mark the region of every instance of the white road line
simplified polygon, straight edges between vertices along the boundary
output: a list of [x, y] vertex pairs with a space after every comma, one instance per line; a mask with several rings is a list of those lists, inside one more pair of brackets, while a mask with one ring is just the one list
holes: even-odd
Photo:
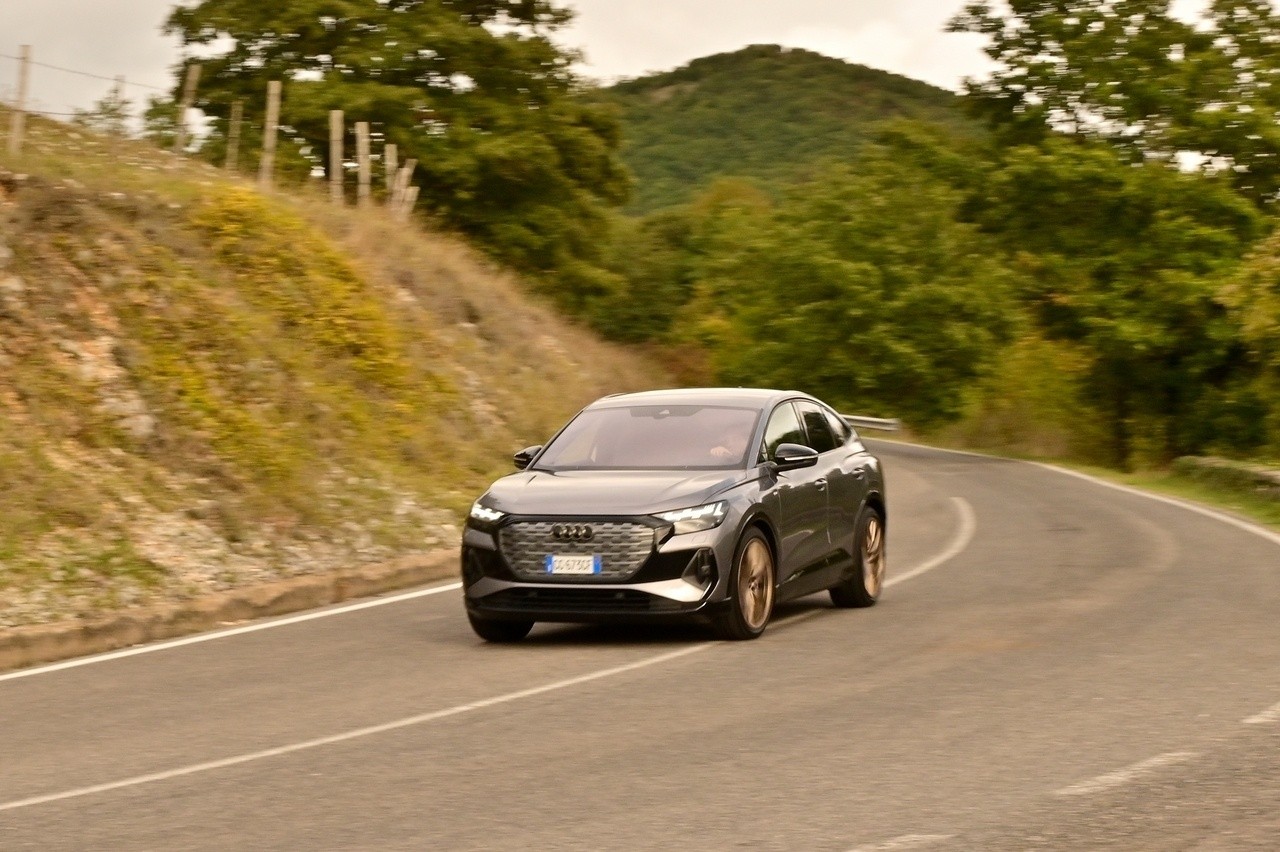
[[138, 646], [122, 650], [21, 670], [0, 675], [0, 682], [56, 672], [88, 665], [202, 643], [349, 613], [461, 589], [461, 582], [447, 584], [325, 609], [225, 630], [195, 635], [179, 639]]
[[1280, 703], [1268, 709], [1244, 720], [1243, 724], [1255, 725], [1260, 724], [1268, 724], [1280, 722]]
[[1158, 502], [1181, 508], [1230, 525], [1264, 539], [1280, 546], [1280, 534], [1255, 523], [1191, 502], [1146, 491], [1129, 486], [1111, 482], [1080, 472], [1041, 462], [1025, 462], [1040, 468], [1070, 476], [1115, 490], [1142, 497]]
[[613, 676], [698, 653], [714, 645], [699, 644], [618, 666], [547, 684], [441, 710], [413, 716], [386, 723], [283, 746], [122, 780], [9, 802], [0, 803], [0, 812], [121, 789], [237, 765], [379, 734], [495, 706]]
[[908, 834], [877, 844], [857, 846], [849, 852], [896, 852], [903, 850], [920, 849], [953, 838], [955, 835], [923, 834]]
[[931, 570], [955, 557], [970, 544], [976, 531], [976, 517], [972, 506], [962, 498], [952, 496], [951, 500], [960, 517], [960, 525], [958, 533], [949, 546], [940, 554], [903, 574], [891, 577], [883, 584], [888, 587], [914, 578]]
[[1111, 482], [1094, 476], [1048, 463], [1029, 461], [988, 454], [938, 447], [910, 442], [880, 439], [884, 446], [900, 445], [923, 449], [945, 454], [950, 454], [986, 460], [1003, 461], [1029, 465], [1082, 480], [1111, 489], [1180, 508], [1223, 522], [1280, 546], [1280, 534], [1256, 523], [1192, 502], [1154, 493], [1130, 486]]
[[[456, 590], [461, 588], [461, 582], [452, 582], [447, 584], [325, 609], [259, 623], [172, 640], [132, 647], [127, 649], [0, 674], [0, 682], [56, 672], [104, 662], [162, 651], [345, 614]], [[972, 508], [962, 498], [952, 497], [961, 517], [961, 533], [944, 552], [903, 575], [888, 578], [883, 585], [890, 587], [924, 573], [944, 563], [965, 549], [972, 539], [976, 527]]]
[[[1, 812], [103, 793], [224, 768], [375, 735], [496, 706], [610, 677], [692, 655], [725, 643], [703, 643], [552, 683], [508, 693], [495, 697], [297, 743], [178, 768], [40, 796], [0, 803]], [[972, 530], [962, 524], [957, 536], [942, 553], [898, 578], [899, 582], [935, 569], [960, 552], [972, 537]], [[832, 610], [814, 610], [780, 620], [771, 626], [775, 628], [788, 626]], [[456, 589], [459, 583], [397, 596], [400, 600]], [[235, 630], [164, 644], [168, 647], [236, 634]], [[326, 615], [328, 611], [284, 620], [292, 623]], [[392, 601], [380, 599], [347, 609], [373, 606]], [[255, 625], [250, 628], [239, 628], [239, 632], [279, 625], [273, 621], [270, 625]]]
[[1066, 796], [1088, 795], [1113, 789], [1154, 773], [1161, 768], [1186, 762], [1199, 756], [1195, 752], [1172, 752], [1157, 756], [1122, 769], [1073, 785], [1055, 791], [1055, 795]]

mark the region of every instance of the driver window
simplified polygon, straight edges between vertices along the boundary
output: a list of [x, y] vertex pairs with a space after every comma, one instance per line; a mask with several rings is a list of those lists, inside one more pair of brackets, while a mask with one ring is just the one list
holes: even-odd
[[769, 419], [764, 438], [765, 445], [764, 450], [766, 460], [773, 458], [778, 446], [783, 443], [804, 444], [806, 440], [804, 430], [800, 423], [792, 403], [788, 402], [780, 405], [774, 410]]

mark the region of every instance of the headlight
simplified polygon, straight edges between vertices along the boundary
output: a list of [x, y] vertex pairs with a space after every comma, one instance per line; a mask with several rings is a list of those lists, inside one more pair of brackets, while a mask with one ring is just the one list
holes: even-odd
[[674, 525], [674, 534], [681, 534], [704, 531], [714, 528], [722, 522], [727, 514], [727, 504], [724, 500], [699, 506], [661, 513], [655, 516]]
[[477, 521], [488, 524], [494, 523], [505, 517], [505, 513], [485, 507], [478, 501], [472, 504], [470, 512], [470, 518]]

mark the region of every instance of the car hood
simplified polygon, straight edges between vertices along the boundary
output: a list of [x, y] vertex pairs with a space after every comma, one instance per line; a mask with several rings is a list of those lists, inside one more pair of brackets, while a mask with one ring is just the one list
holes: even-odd
[[700, 505], [709, 501], [728, 488], [747, 479], [749, 475], [742, 471], [541, 471], [533, 470], [511, 475], [494, 483], [483, 500], [488, 507], [510, 514], [543, 515], [641, 515]]

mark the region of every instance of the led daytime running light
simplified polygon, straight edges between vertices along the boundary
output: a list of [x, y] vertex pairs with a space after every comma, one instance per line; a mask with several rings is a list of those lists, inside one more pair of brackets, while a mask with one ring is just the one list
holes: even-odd
[[673, 523], [684, 521], [710, 519], [722, 519], [726, 511], [726, 504], [722, 501], [716, 503], [708, 504], [701, 506], [672, 511], [660, 514], [659, 517], [664, 520]]
[[485, 507], [478, 501], [472, 505], [470, 512], [470, 518], [487, 523], [493, 523], [498, 521], [505, 517], [505, 513]]

